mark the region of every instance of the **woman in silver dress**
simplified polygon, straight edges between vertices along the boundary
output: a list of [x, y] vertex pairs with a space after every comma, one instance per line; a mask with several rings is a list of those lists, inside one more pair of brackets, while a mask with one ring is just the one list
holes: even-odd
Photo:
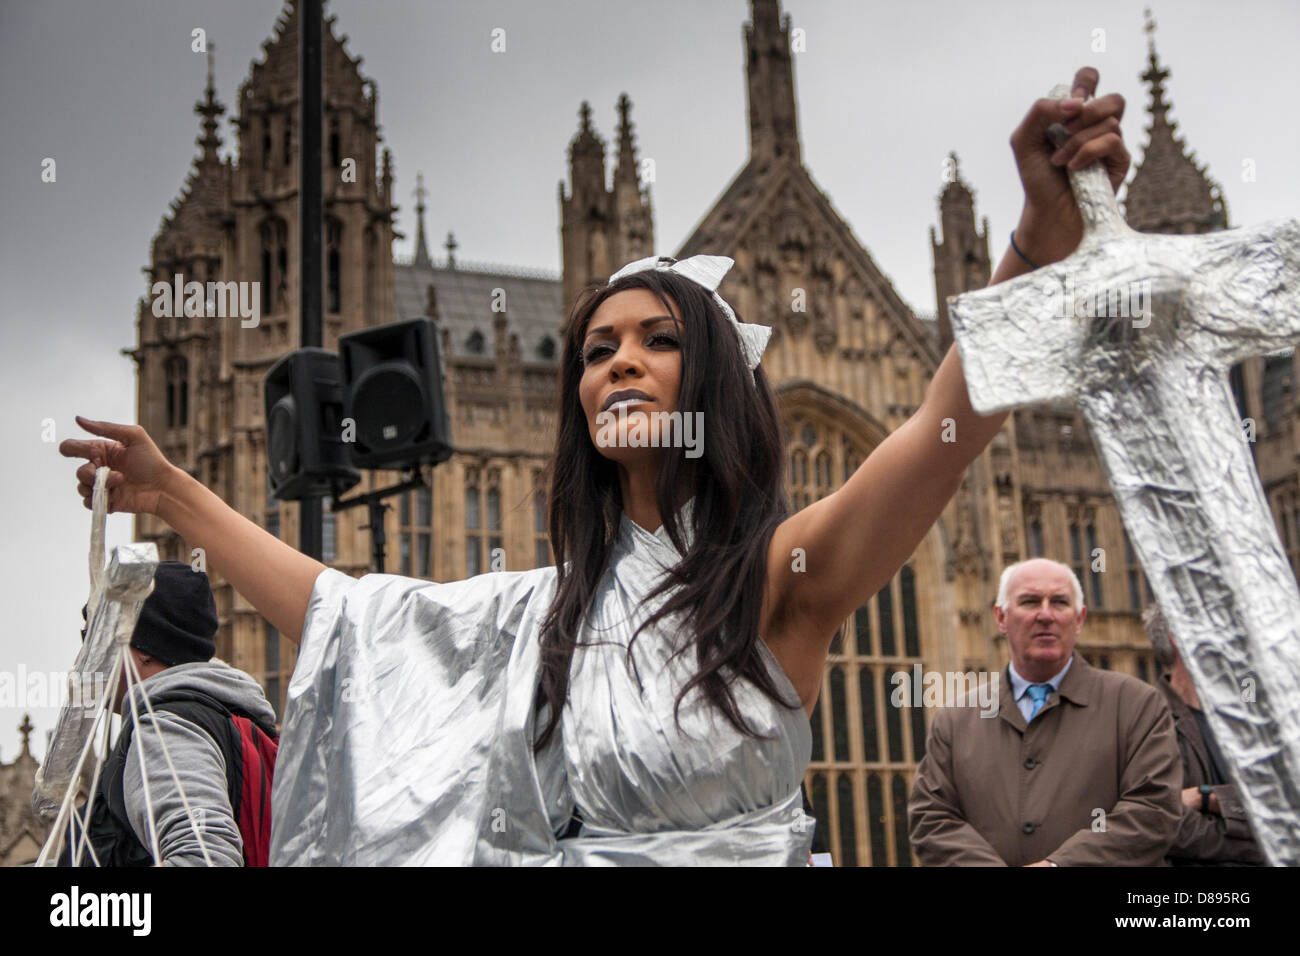
[[[730, 260], [700, 256], [635, 262], [581, 299], [567, 327], [561, 365], [560, 416], [551, 473], [550, 530], [558, 567], [488, 574], [446, 584], [373, 573], [356, 581], [300, 553], [240, 515], [162, 455], [141, 427], [77, 419], [102, 441], [65, 440], [61, 453], [90, 460], [76, 472], [88, 508], [95, 467], [109, 465], [109, 511], [157, 514], [285, 636], [302, 644], [289, 693], [275, 782], [271, 863], [806, 864], [814, 823], [802, 813], [799, 785], [812, 751], [809, 724], [830, 643], [841, 622], [891, 578], [929, 529], [1005, 416], [972, 411], [956, 349], [949, 350], [915, 415], [884, 440], [840, 489], [791, 516], [781, 489], [781, 446], [776, 402], [758, 362], [767, 330], [741, 323], [714, 290]], [[1024, 211], [991, 285], [1070, 254], [1083, 230], [1064, 170], [1103, 161], [1117, 189], [1130, 163], [1118, 129], [1124, 101], [1116, 94], [1092, 100], [1097, 72], [1086, 67], [1076, 75], [1072, 100], [1037, 100], [1011, 138], [1026, 196]], [[1058, 152], [1046, 137], [1054, 122], [1073, 135]]]

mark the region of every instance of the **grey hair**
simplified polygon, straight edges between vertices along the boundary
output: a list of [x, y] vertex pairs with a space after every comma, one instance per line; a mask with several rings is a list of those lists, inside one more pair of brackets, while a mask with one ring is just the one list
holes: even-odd
[[[1012, 574], [1029, 561], [1021, 561], [1008, 566], [1002, 573], [995, 605], [1006, 612], [1009, 606], [1008, 586]], [[1082, 609], [1084, 605], [1083, 591], [1079, 580], [1073, 569], [1063, 563], [1044, 558], [1034, 558], [1028, 560], [1046, 560], [1065, 571], [1069, 576], [1072, 586], [1074, 597], [1074, 606], [1076, 610]]]
[[1176, 658], [1177, 652], [1173, 644], [1171, 633], [1166, 620], [1158, 605], [1152, 604], [1142, 612], [1142, 621], [1148, 638], [1153, 648], [1156, 659], [1162, 669], [1169, 670], [1173, 668]]

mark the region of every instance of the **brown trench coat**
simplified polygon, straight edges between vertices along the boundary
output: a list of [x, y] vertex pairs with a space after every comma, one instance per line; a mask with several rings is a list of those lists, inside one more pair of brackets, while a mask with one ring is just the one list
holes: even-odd
[[[1170, 864], [1217, 866], [1240, 865], [1266, 865], [1266, 861], [1254, 838], [1244, 804], [1231, 783], [1213, 786], [1221, 814], [1203, 814], [1198, 808], [1182, 805], [1179, 829], [1168, 855]], [[1169, 674], [1161, 676], [1159, 685], [1171, 710], [1183, 768], [1183, 788], [1196, 787], [1211, 782], [1211, 765], [1208, 749], [1192, 711], [1172, 687]]]
[[1046, 859], [1059, 865], [1161, 865], [1179, 827], [1182, 767], [1170, 710], [1159, 691], [1132, 677], [1093, 668], [1076, 652], [1062, 684], [1028, 726], [1013, 698], [1008, 668], [1001, 671], [998, 714], [982, 718], [980, 707], [946, 707], [936, 712], [909, 800], [910, 840], [922, 865], [1023, 865]]

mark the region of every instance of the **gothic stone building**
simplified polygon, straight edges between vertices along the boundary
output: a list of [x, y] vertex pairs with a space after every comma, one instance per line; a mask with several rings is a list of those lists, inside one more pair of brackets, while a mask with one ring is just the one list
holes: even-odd
[[19, 866], [31, 864], [36, 860], [48, 834], [48, 826], [36, 818], [32, 806], [32, 796], [38, 764], [30, 749], [30, 737], [33, 727], [29, 715], [25, 715], [19, 729], [22, 739], [18, 756], [10, 763], [0, 762], [0, 866]]
[[[450, 235], [445, 258], [431, 259], [425, 237], [421, 187], [416, 255], [410, 262], [393, 261], [394, 173], [388, 150], [379, 155], [378, 97], [330, 19], [325, 44], [327, 283], [324, 347], [333, 349], [341, 333], [427, 314], [439, 322], [456, 454], [429, 474], [429, 488], [404, 494], [386, 516], [390, 571], [439, 581], [550, 562], [541, 476], [552, 442], [561, 325], [580, 288], [654, 249], [653, 208], [638, 174], [629, 102], [623, 97], [613, 180], [607, 178], [606, 149], [584, 105], [559, 193], [562, 277], [456, 263]], [[1084, 425], [1072, 406], [1044, 406], [1016, 413], [973, 465], [959, 493], [893, 581], [855, 613], [831, 653], [813, 722], [814, 752], [806, 783], [838, 865], [909, 865], [905, 801], [926, 737], [924, 708], [891, 706], [892, 676], [901, 671], [990, 671], [1009, 659], [990, 608], [1003, 565], [1041, 554], [1069, 562], [1083, 580], [1090, 612], [1079, 647], [1092, 663], [1152, 680], [1157, 676], [1137, 615], [1150, 598]], [[986, 227], [977, 228], [972, 191], [956, 171], [939, 198], [940, 236], [930, 231], [938, 315], [928, 322], [905, 303], [802, 163], [789, 30], [776, 0], [754, 0], [743, 32], [748, 86], [749, 158], [676, 255], [722, 253], [737, 261], [720, 290], [744, 318], [774, 328], [764, 366], [776, 389], [787, 434], [788, 489], [797, 507], [829, 494], [893, 430], [915, 411], [950, 339], [945, 298], [987, 283], [991, 270]], [[261, 380], [270, 365], [297, 345], [297, 10], [291, 2], [239, 92], [232, 157], [219, 155], [218, 104], [211, 80], [197, 111], [202, 118], [201, 153], [152, 246], [148, 280], [260, 280], [262, 317], [257, 329], [205, 319], [157, 318], [142, 299], [133, 357], [138, 373], [138, 419], [166, 454], [244, 514], [292, 543], [297, 541], [297, 505], [268, 497]], [[1224, 197], [1174, 135], [1160, 67], [1151, 49], [1148, 143], [1125, 196], [1130, 223], [1147, 231], [1199, 232], [1228, 226]], [[1232, 373], [1241, 412], [1257, 424], [1256, 458], [1292, 564], [1300, 565], [1300, 500], [1294, 358], [1288, 355], [1249, 361]], [[215, 578], [221, 657], [259, 677], [279, 709], [294, 662], [293, 649], [223, 581]], [[369, 571], [369, 538], [361, 508], [325, 517], [325, 561], [354, 576]], [[136, 538], [156, 542], [164, 559], [191, 560], [190, 546], [147, 515], [136, 520]], [[397, 482], [396, 473], [367, 472], [357, 493]], [[354, 182], [338, 175], [345, 159], [356, 161]], [[806, 309], [794, 309], [794, 290], [805, 290]]]

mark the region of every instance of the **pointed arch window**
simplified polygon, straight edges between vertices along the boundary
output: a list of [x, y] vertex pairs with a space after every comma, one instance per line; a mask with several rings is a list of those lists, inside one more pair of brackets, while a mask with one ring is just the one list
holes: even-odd
[[1033, 557], [1041, 557], [1043, 554], [1043, 532], [1042, 523], [1040, 519], [1036, 517], [1030, 521], [1030, 555]]
[[1101, 587], [1101, 574], [1096, 568], [1095, 563], [1098, 550], [1096, 531], [1094, 524], [1090, 523], [1085, 527], [1088, 561], [1088, 579], [1090, 587], [1092, 603], [1094, 607], [1099, 608], [1103, 607], [1103, 593]]
[[431, 579], [432, 539], [432, 489], [426, 485], [402, 494], [399, 499], [399, 534], [400, 566], [402, 575]]
[[840, 866], [857, 866], [858, 859], [856, 831], [856, 811], [853, 798], [853, 779], [849, 773], [840, 773], [836, 785], [836, 795], [838, 807], [840, 846]]
[[1141, 571], [1134, 553], [1129, 536], [1125, 530], [1123, 537], [1125, 554], [1126, 572], [1129, 605], [1130, 609], [1135, 611], [1140, 610], [1142, 606], [1140, 586]]
[[263, 220], [259, 227], [261, 288], [262, 312], [268, 314], [274, 312], [285, 300], [288, 284], [288, 225], [282, 218], [272, 217]]
[[832, 486], [832, 479], [831, 460], [829, 452], [824, 450], [816, 454], [814, 472], [818, 500], [830, 493]]
[[466, 572], [468, 578], [483, 572], [482, 550], [481, 489], [478, 469], [467, 469], [465, 481]]
[[1293, 397], [1294, 381], [1294, 350], [1289, 350], [1287, 353], [1269, 356], [1264, 359], [1261, 381], [1260, 404], [1266, 428], [1270, 434], [1280, 431]]
[[501, 492], [501, 474], [499, 469], [491, 468], [480, 474], [479, 469], [467, 469], [465, 494], [466, 558], [467, 577], [493, 569], [493, 558], [504, 555], [502, 531]]
[[274, 286], [274, 268], [275, 264], [274, 241], [274, 226], [269, 222], [265, 222], [261, 225], [259, 238], [260, 244], [259, 252], [260, 264], [261, 307], [262, 313], [270, 313]]
[[432, 491], [428, 484], [414, 490], [416, 505], [416, 526], [415, 543], [418, 577], [431, 578], [431, 559], [432, 537], [431, 531], [432, 517]]
[[501, 504], [501, 475], [499, 469], [489, 469], [488, 474], [488, 485], [486, 493], [486, 528], [489, 533], [488, 542], [488, 558], [491, 562], [498, 555], [504, 555], [503, 540], [501, 535], [502, 527]]
[[337, 218], [329, 217], [326, 222], [327, 249], [326, 253], [327, 263], [327, 311], [333, 313], [341, 311], [341, 257], [343, 225]]
[[540, 568], [553, 564], [551, 553], [548, 530], [548, 519], [547, 498], [544, 486], [543, 473], [539, 470], [535, 470], [533, 477], [534, 487], [533, 510], [534, 566]]
[[168, 428], [181, 428], [188, 426], [189, 394], [189, 373], [188, 362], [183, 356], [175, 355], [168, 359], [165, 366], [166, 392], [166, 412]]
[[907, 797], [908, 789], [903, 778], [895, 774], [891, 784], [894, 825], [894, 834], [897, 865], [902, 866], [911, 866], [910, 845], [908, 835]]
[[367, 326], [377, 324], [378, 308], [378, 279], [377, 275], [378, 261], [378, 242], [375, 230], [372, 225], [365, 230], [365, 317]]
[[870, 832], [870, 840], [872, 856], [871, 866], [888, 866], [889, 860], [885, 827], [886, 817], [881, 785], [880, 775], [872, 772], [868, 776], [867, 787], [868, 817]]
[[833, 728], [834, 758], [836, 762], [849, 762], [851, 758], [849, 739], [848, 710], [847, 693], [844, 676], [844, 669], [839, 666], [832, 666], [830, 676], [831, 713]]
[[1086, 577], [1082, 546], [1080, 521], [1078, 515], [1074, 514], [1070, 519], [1068, 531], [1072, 569], [1082, 585]]
[[904, 632], [904, 653], [910, 657], [920, 657], [920, 652], [915, 591], [915, 574], [911, 566], [905, 565], [900, 569], [898, 577], [901, 595], [903, 628]]
[[864, 749], [864, 761], [875, 762], [879, 760], [879, 732], [876, 716], [875, 671], [868, 667], [860, 667], [859, 672], [859, 698]]

